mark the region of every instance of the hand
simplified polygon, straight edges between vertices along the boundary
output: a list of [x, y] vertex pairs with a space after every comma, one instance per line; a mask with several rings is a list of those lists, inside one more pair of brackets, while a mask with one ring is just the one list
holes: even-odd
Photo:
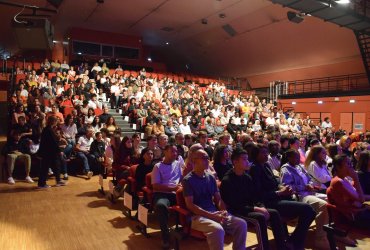
[[290, 186], [286, 186], [282, 187], [278, 192], [278, 195], [281, 196], [289, 196], [293, 194], [293, 190], [292, 189]]
[[271, 218], [270, 217], [269, 213], [266, 208], [262, 207], [254, 207], [254, 211], [257, 212], [262, 213], [264, 216], [266, 221], [267, 221]]
[[211, 219], [219, 223], [222, 223], [223, 221], [223, 220], [227, 219], [227, 210], [225, 214], [225, 211], [217, 211], [213, 213], [212, 214]]
[[315, 189], [315, 187], [313, 185], [309, 184], [306, 185], [306, 190], [309, 191], [314, 191]]

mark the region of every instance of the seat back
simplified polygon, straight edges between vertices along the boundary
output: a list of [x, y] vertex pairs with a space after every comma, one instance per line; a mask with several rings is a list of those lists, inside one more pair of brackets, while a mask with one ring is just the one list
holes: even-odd
[[178, 217], [180, 225], [184, 228], [183, 229], [184, 233], [189, 234], [194, 237], [200, 239], [204, 239], [206, 238], [203, 232], [198, 231], [193, 229], [191, 229], [191, 213], [188, 209], [186, 205], [185, 199], [183, 193], [183, 188], [179, 188], [176, 192], [176, 198], [177, 206], [181, 208], [180, 209], [188, 211], [188, 214], [186, 215], [183, 213], [179, 213], [179, 217]]

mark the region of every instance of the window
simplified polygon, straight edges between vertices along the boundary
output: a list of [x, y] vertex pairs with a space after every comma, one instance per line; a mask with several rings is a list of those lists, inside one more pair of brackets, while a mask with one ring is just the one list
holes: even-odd
[[74, 54], [91, 55], [95, 55], [100, 56], [100, 52], [101, 48], [100, 44], [89, 43], [83, 42], [73, 41], [73, 50]]
[[113, 56], [113, 47], [111, 46], [102, 45], [102, 56], [111, 57]]
[[138, 59], [139, 57], [139, 49], [131, 48], [119, 47], [115, 47], [115, 57], [118, 58], [134, 59]]

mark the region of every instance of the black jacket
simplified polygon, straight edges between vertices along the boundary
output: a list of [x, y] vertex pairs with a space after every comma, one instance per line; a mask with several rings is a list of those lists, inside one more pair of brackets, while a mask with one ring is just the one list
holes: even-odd
[[43, 130], [41, 134], [40, 145], [38, 153], [39, 153], [40, 157], [45, 158], [52, 159], [57, 157], [60, 153], [61, 152], [59, 146], [58, 140], [54, 131], [51, 127], [47, 126]]
[[255, 206], [261, 207], [262, 205], [258, 200], [256, 193], [255, 187], [252, 179], [250, 175], [246, 173], [240, 176], [236, 175], [232, 168], [231, 170], [227, 172], [222, 180], [220, 188], [220, 192], [223, 200], [226, 204], [229, 211], [234, 214], [245, 216], [249, 213], [254, 211]]
[[97, 159], [99, 157], [103, 157], [105, 153], [105, 143], [103, 141], [97, 142], [99, 141], [95, 140], [91, 143], [90, 150], [90, 154], [94, 155]]

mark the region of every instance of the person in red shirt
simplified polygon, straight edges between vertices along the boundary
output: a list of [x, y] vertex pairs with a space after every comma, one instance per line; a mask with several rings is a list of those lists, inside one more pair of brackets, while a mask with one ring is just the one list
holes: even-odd
[[[364, 204], [364, 197], [359, 180], [357, 174], [351, 165], [350, 159], [345, 154], [334, 156], [333, 163], [333, 171], [334, 177], [331, 181], [329, 188], [327, 190], [328, 200], [330, 204], [337, 206], [338, 210], [351, 221], [357, 226], [366, 229], [370, 229], [370, 207]], [[349, 176], [353, 181], [353, 185], [349, 180]]]

